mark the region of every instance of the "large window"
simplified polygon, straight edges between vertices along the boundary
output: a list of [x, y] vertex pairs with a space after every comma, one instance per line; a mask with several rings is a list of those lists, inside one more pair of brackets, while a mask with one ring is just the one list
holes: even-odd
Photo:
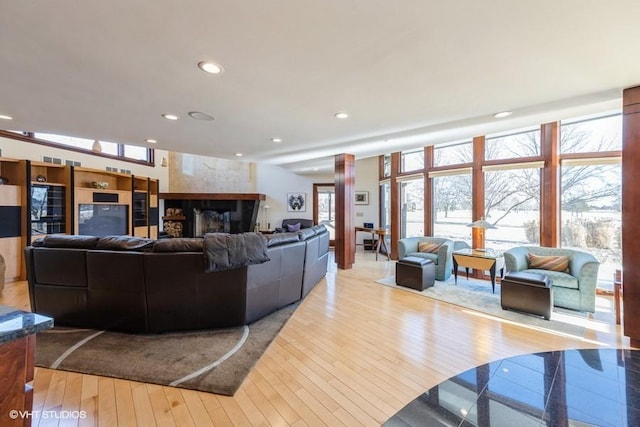
[[586, 153], [591, 152], [596, 153], [606, 151], [614, 151], [621, 150], [622, 144], [622, 116], [618, 114], [587, 120], [579, 120], [563, 122], [561, 128], [561, 153]]
[[485, 186], [484, 190], [485, 220], [497, 228], [485, 230], [485, 246], [502, 251], [523, 244], [539, 244], [540, 214], [540, 189], [541, 175], [540, 170], [541, 164], [536, 163], [530, 164], [485, 168]]
[[472, 141], [459, 143], [450, 144], [434, 147], [434, 167], [471, 163], [473, 159], [473, 152]]
[[391, 198], [391, 187], [388, 181], [380, 184], [380, 227], [389, 231], [391, 228], [391, 206], [390, 202]]
[[472, 200], [472, 183], [470, 170], [465, 170], [439, 175], [432, 175], [433, 199], [432, 210], [433, 208], [433, 236], [444, 237], [454, 240], [462, 240], [471, 245], [471, 229], [466, 225], [472, 222], [471, 202]]
[[105, 141], [98, 141], [68, 136], [44, 133], [33, 133], [34, 142], [44, 141], [50, 144], [54, 144], [73, 149], [77, 151], [84, 151], [90, 154], [104, 154], [121, 158], [123, 160], [131, 160], [152, 163], [153, 160], [152, 149], [145, 147], [129, 145]]
[[562, 194], [561, 199], [561, 243], [563, 247], [581, 250], [592, 254], [600, 261], [599, 276], [599, 287], [612, 288], [612, 279], [615, 269], [621, 267], [621, 170], [620, 159], [599, 159], [590, 161], [568, 160], [562, 162], [561, 177]]
[[528, 157], [535, 157], [540, 155], [540, 131], [538, 127], [537, 129], [522, 131], [507, 135], [486, 138], [485, 147], [485, 160], [514, 159]]
[[403, 180], [401, 186], [401, 201], [402, 205], [401, 212], [401, 238], [410, 237], [424, 236], [424, 178], [422, 176], [411, 179]]
[[424, 169], [424, 149], [423, 148], [416, 150], [402, 152], [401, 157], [401, 171], [406, 172], [422, 170]]

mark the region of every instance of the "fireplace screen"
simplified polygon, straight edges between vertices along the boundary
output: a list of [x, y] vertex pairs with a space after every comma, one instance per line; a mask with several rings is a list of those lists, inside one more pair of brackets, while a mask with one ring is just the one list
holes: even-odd
[[231, 228], [230, 216], [230, 212], [219, 212], [214, 210], [198, 209], [194, 209], [194, 237], [200, 237], [207, 233], [222, 232], [229, 233]]

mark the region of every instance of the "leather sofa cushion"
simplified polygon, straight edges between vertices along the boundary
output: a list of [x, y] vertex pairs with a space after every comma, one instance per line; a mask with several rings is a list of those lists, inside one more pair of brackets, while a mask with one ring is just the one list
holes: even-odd
[[311, 228], [306, 228], [299, 231], [298, 230], [299, 239], [304, 241], [316, 235], [315, 231]]
[[152, 239], [141, 238], [125, 236], [105, 236], [99, 238], [96, 249], [103, 250], [113, 250], [136, 251], [152, 251], [155, 241]]
[[156, 241], [153, 247], [153, 252], [203, 252], [203, 238], [172, 238], [170, 239], [163, 239]]
[[99, 237], [94, 236], [72, 235], [52, 234], [38, 239], [32, 243], [32, 246], [37, 247], [63, 248], [92, 249], [96, 248]]
[[298, 233], [292, 233], [287, 232], [283, 233], [277, 233], [269, 235], [266, 235], [267, 241], [267, 247], [277, 246], [293, 242], [296, 242], [300, 240]]
[[321, 234], [327, 231], [326, 226], [323, 224], [319, 224], [312, 227], [316, 235]]

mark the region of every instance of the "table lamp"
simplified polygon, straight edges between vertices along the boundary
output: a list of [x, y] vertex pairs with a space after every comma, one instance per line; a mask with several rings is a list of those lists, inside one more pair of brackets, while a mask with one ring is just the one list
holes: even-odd
[[[484, 232], [484, 230], [489, 229], [496, 229], [498, 228], [494, 225], [488, 222], [481, 217], [480, 219], [466, 225], [469, 227], [481, 229], [481, 240], [484, 244], [485, 239]], [[483, 248], [477, 248], [473, 250], [481, 251], [485, 251], [485, 249]]]

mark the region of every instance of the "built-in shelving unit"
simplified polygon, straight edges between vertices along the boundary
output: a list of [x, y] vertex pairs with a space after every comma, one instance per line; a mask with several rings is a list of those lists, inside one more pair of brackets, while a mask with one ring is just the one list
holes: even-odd
[[67, 216], [70, 209], [70, 202], [68, 190], [71, 180], [69, 167], [47, 163], [28, 161], [27, 166], [28, 181], [27, 190], [27, 201], [26, 205], [29, 212], [26, 216], [27, 225], [26, 238], [28, 243], [47, 234], [70, 234], [71, 228]]
[[134, 235], [138, 237], [157, 238], [158, 232], [158, 180], [145, 177], [133, 176], [133, 217]]
[[25, 232], [26, 228], [26, 217], [23, 213], [26, 205], [26, 194], [25, 187], [27, 182], [26, 169], [26, 161], [4, 158], [0, 158], [0, 175], [4, 184], [0, 184], [0, 251], [5, 261], [5, 280], [10, 281], [19, 280], [24, 277], [25, 268], [22, 262], [22, 251], [26, 242]]
[[45, 235], [57, 233], [94, 235], [132, 235], [154, 239], [158, 237], [159, 213], [159, 180], [151, 178], [79, 167], [5, 158], [0, 157], [0, 176], [4, 178], [0, 184], [0, 251], [6, 263], [5, 279], [10, 282], [27, 278], [23, 258], [23, 248], [34, 240]]

